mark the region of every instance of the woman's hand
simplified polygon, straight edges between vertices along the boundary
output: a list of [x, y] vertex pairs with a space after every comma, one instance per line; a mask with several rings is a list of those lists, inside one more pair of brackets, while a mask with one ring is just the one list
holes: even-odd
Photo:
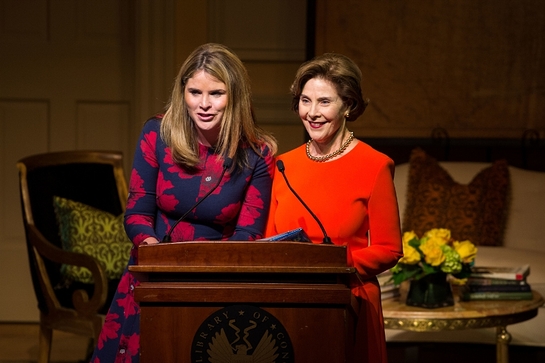
[[150, 245], [157, 244], [160, 242], [154, 237], [148, 237], [143, 241], [140, 243], [143, 245]]

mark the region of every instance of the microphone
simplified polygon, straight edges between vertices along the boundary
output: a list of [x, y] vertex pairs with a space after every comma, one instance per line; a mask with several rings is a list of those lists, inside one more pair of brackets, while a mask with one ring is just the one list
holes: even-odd
[[230, 168], [233, 162], [232, 158], [226, 157], [223, 164], [223, 170], [221, 175], [219, 179], [212, 189], [208, 192], [193, 206], [188, 210], [176, 221], [167, 234], [166, 234], [161, 242], [171, 242], [171, 235], [173, 231], [178, 224], [185, 219], [185, 217], [199, 205], [218, 187], [224, 176], [226, 170]]
[[323, 244], [332, 244], [332, 242], [330, 238], [327, 234], [325, 229], [320, 221], [317, 217], [305, 203], [295, 191], [291, 186], [285, 174], [285, 168], [283, 163], [282, 160], [278, 160], [276, 164], [278, 169], [281, 173], [289, 189], [307, 210], [310, 214], [315, 220], [319, 226], [324, 236], [323, 239]]

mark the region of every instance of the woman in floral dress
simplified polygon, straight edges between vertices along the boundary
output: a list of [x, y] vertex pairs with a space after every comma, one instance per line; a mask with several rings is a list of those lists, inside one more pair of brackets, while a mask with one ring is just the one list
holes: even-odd
[[[239, 58], [225, 46], [210, 43], [198, 47], [185, 61], [176, 78], [170, 102], [165, 115], [152, 118], [145, 123], [137, 144], [130, 181], [129, 196], [125, 216], [125, 230], [134, 245], [128, 265], [136, 264], [138, 260], [137, 247], [141, 244], [155, 244], [164, 241], [221, 240], [256, 240], [263, 236], [267, 215], [276, 148], [275, 139], [256, 125], [251, 105], [251, 94], [247, 72]], [[140, 310], [134, 299], [134, 287], [140, 283], [129, 271], [125, 270], [106, 318], [90, 363], [139, 362]], [[195, 204], [210, 192], [212, 192], [194, 209]]]

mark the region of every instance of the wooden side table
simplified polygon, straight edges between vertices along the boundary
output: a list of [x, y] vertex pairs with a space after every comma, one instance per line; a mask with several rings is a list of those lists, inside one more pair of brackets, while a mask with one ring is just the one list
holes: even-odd
[[529, 300], [521, 300], [511, 301], [507, 300], [497, 301], [490, 300], [486, 301], [457, 301], [454, 306], [434, 309], [427, 309], [408, 306], [398, 299], [388, 299], [382, 301], [385, 329], [406, 330], [420, 332], [472, 329], [495, 327], [497, 332], [496, 339], [496, 363], [508, 363], [508, 347], [511, 337], [507, 330], [507, 326], [516, 323], [531, 319], [537, 315], [539, 307], [545, 303], [543, 297], [533, 290], [533, 298]]

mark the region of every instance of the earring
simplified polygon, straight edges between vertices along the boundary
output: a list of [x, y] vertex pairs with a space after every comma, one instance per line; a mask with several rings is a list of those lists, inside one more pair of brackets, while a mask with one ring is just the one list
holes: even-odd
[[345, 119], [349, 118], [350, 114], [349, 115], [349, 111], [347, 111], [344, 116], [345, 116]]

